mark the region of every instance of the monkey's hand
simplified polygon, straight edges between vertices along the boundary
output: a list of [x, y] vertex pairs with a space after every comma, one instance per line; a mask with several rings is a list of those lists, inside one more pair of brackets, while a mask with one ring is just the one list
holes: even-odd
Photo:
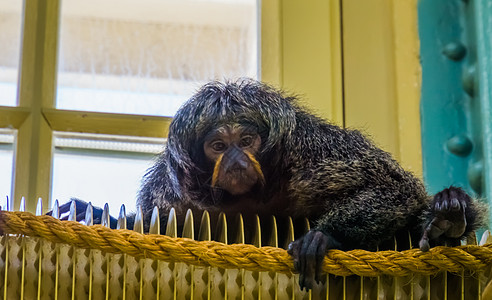
[[421, 251], [428, 251], [430, 248], [429, 240], [437, 240], [458, 242], [465, 232], [467, 225], [467, 221], [465, 211], [469, 207], [472, 200], [468, 194], [460, 188], [450, 187], [436, 194], [431, 204], [431, 217], [429, 222], [425, 228], [419, 244]]
[[328, 249], [340, 248], [341, 244], [330, 235], [318, 230], [310, 230], [306, 235], [289, 244], [288, 253], [293, 257], [295, 270], [300, 273], [299, 282], [300, 288], [302, 289], [306, 288], [307, 290], [312, 289], [315, 283], [319, 283], [321, 276], [323, 259]]
[[[87, 211], [90, 203], [84, 201], [76, 198], [72, 198], [70, 202], [66, 202], [59, 207], [59, 212], [60, 220], [68, 220], [70, 215], [71, 214], [75, 214], [75, 220], [79, 222], [83, 221], [87, 222]], [[101, 224], [102, 217], [103, 213], [103, 209], [91, 205], [92, 209], [92, 224]], [[110, 228], [116, 228], [117, 220], [110, 216]], [[52, 215], [54, 211], [49, 211], [46, 215]]]

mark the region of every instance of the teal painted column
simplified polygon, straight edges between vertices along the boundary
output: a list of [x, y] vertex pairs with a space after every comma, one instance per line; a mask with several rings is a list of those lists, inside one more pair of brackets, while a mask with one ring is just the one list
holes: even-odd
[[421, 115], [424, 179], [430, 193], [435, 193], [450, 185], [461, 186], [471, 194], [485, 201], [491, 201], [492, 197], [492, 119], [491, 112], [492, 90], [492, 0], [420, 0], [418, 4], [419, 22], [419, 33], [421, 45], [422, 82]]
[[490, 219], [492, 225], [492, 0], [477, 1], [475, 8], [475, 24], [477, 40], [477, 67], [478, 91], [480, 106], [480, 115], [482, 131], [483, 157], [483, 163], [484, 167], [483, 172], [484, 186], [482, 190], [482, 195], [488, 198], [490, 210]]

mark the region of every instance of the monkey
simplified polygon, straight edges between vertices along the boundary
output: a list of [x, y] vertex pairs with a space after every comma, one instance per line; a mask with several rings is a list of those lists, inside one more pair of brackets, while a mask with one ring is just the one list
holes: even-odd
[[[486, 224], [484, 207], [470, 197], [463, 189], [451, 186], [432, 196], [427, 193], [422, 181], [401, 167], [391, 155], [378, 147], [358, 130], [341, 128], [311, 113], [299, 104], [299, 99], [267, 84], [251, 79], [242, 79], [234, 81], [214, 81], [204, 85], [179, 109], [170, 125], [167, 143], [155, 163], [143, 177], [136, 204], [142, 208], [145, 224], [149, 222], [154, 205], [164, 212], [174, 207], [178, 215], [183, 215], [187, 209], [253, 215], [272, 215], [297, 219], [309, 218], [312, 228], [289, 245], [288, 252], [292, 257], [296, 271], [300, 273], [299, 282], [301, 288], [311, 289], [320, 279], [322, 259], [328, 249], [359, 249], [376, 250], [392, 240], [394, 236], [410, 234], [415, 247], [427, 251], [430, 246], [443, 244], [456, 245], [475, 230]], [[84, 203], [79, 200], [77, 204], [83, 207]], [[134, 220], [129, 216], [130, 227]]]

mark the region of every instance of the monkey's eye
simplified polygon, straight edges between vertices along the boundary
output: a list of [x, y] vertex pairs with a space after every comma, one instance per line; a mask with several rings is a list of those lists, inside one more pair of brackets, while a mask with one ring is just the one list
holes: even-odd
[[225, 150], [228, 147], [225, 145], [226, 144], [220, 141], [218, 141], [213, 143], [212, 142], [211, 146], [213, 150], [217, 152], [221, 152]]
[[253, 137], [254, 136], [248, 135], [242, 137], [240, 142], [239, 145], [241, 148], [248, 147], [252, 145], [254, 140]]

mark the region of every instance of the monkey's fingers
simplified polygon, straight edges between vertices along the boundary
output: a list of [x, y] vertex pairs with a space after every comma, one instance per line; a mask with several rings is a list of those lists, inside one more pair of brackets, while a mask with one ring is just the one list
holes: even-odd
[[299, 282], [301, 289], [312, 289], [315, 281], [316, 271], [316, 264], [317, 260], [316, 256], [320, 240], [319, 234], [323, 233], [316, 231], [309, 231], [305, 236], [303, 240], [301, 249], [300, 254], [300, 282]]
[[465, 211], [471, 202], [471, 198], [466, 192], [459, 188], [454, 187], [450, 187], [436, 194], [434, 198], [432, 207], [434, 217], [441, 219], [436, 225], [444, 230], [444, 236], [448, 238], [460, 238], [464, 233], [466, 229], [467, 223]]
[[302, 244], [302, 240], [301, 240], [297, 239], [299, 240], [294, 241], [289, 244], [288, 249], [287, 251], [289, 255], [291, 255], [293, 259], [293, 263], [294, 269], [298, 272], [300, 272], [299, 260], [300, 246], [301, 242]]
[[419, 243], [419, 246], [422, 251], [427, 251], [430, 249], [429, 240], [434, 240], [438, 238], [446, 232], [453, 224], [449, 221], [444, 219], [440, 216], [435, 216], [432, 220], [427, 226], [424, 231], [421, 239]]
[[311, 289], [314, 281], [314, 272], [309, 273], [306, 269], [307, 264], [308, 266], [307, 260], [310, 260], [306, 257], [307, 251], [313, 240], [314, 236], [313, 231], [309, 231], [306, 235], [289, 244], [288, 253], [293, 257], [294, 265], [295, 270], [299, 273], [299, 284], [301, 289]]
[[320, 282], [322, 271], [322, 263], [331, 237], [330, 237], [321, 231], [315, 230], [310, 230], [302, 239], [302, 244], [299, 244], [300, 248], [299, 254], [299, 261], [298, 265], [300, 273], [299, 283], [301, 288], [311, 289], [315, 284]]
[[321, 282], [323, 260], [327, 250], [328, 242], [329, 238], [325, 235], [321, 233], [322, 234], [316, 237], [319, 239], [318, 245], [315, 256], [316, 256], [315, 269], [315, 279], [318, 284]]

